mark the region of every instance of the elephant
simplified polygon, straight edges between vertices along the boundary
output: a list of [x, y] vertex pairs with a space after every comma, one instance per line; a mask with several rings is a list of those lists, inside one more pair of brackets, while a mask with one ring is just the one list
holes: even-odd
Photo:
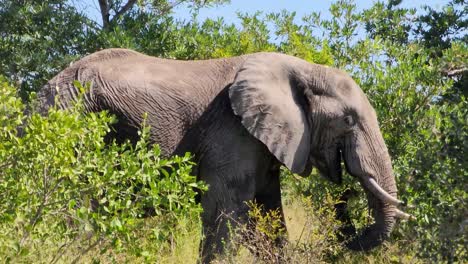
[[284, 166], [293, 173], [308, 177], [314, 167], [326, 178], [339, 185], [342, 181], [342, 161], [347, 172], [359, 181], [365, 192], [375, 221], [347, 241], [347, 247], [353, 250], [369, 250], [379, 245], [390, 235], [397, 218], [409, 216], [396, 207], [402, 203], [397, 197], [397, 189], [390, 156], [379, 128], [376, 113], [362, 90], [348, 74], [338, 69], [310, 63], [296, 57], [272, 52], [261, 52], [236, 57], [194, 61], [171, 60], [148, 56], [132, 50], [115, 48], [102, 50], [87, 56], [69, 66], [48, 82], [38, 93], [39, 109], [43, 113], [57, 102], [59, 108], [68, 108], [78, 95], [74, 80], [92, 84], [84, 96], [84, 111], [91, 112], [106, 110], [118, 118], [113, 136], [117, 140], [137, 140], [143, 117], [147, 113], [146, 123], [151, 126], [150, 143], [159, 144], [163, 156], [182, 155], [188, 152], [192, 153], [196, 164], [192, 174], [209, 185], [209, 189], [201, 195], [203, 234], [201, 245], [201, 262], [210, 262], [215, 255], [223, 252], [223, 240], [228, 240], [229, 232], [225, 214], [240, 223], [246, 221], [249, 209], [245, 201], [254, 201], [266, 210], [282, 210], [280, 183], [280, 167]]

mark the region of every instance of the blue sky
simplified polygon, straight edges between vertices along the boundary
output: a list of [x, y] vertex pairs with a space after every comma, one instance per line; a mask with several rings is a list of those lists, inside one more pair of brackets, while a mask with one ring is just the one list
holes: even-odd
[[[236, 11], [251, 13], [258, 11], [262, 11], [266, 13], [273, 12], [278, 12], [284, 9], [296, 12], [299, 18], [306, 14], [310, 14], [312, 12], [319, 12], [326, 17], [329, 15], [328, 9], [331, 3], [336, 2], [337, 1], [325, 0], [260, 0], [232, 0], [230, 4], [218, 7], [202, 9], [199, 15], [200, 21], [208, 17], [212, 18], [223, 17], [226, 22], [236, 22]], [[428, 5], [438, 9], [450, 1], [446, 0], [429, 0], [425, 1], [403, 0], [402, 6], [412, 8], [418, 8], [423, 5]], [[355, 2], [358, 10], [366, 9], [372, 6], [375, 0], [356, 0]], [[189, 14], [187, 9], [179, 8], [176, 12], [176, 16], [182, 18], [188, 18]]]
[[[329, 16], [328, 8], [333, 1], [329, 0], [242, 0], [231, 0], [230, 4], [212, 8], [201, 9], [199, 16], [199, 20], [203, 20], [206, 18], [212, 18], [223, 17], [225, 22], [232, 23], [238, 23], [236, 12], [253, 13], [257, 11], [262, 11], [266, 13], [273, 12], [278, 12], [284, 9], [296, 12], [299, 18], [306, 14], [313, 12], [319, 12], [325, 17]], [[100, 21], [98, 0], [72, 0], [79, 10], [83, 11], [98, 22]], [[428, 5], [438, 10], [450, 0], [428, 0], [424, 1], [416, 0], [403, 0], [402, 7], [418, 8], [424, 5]], [[186, 8], [180, 7], [175, 10], [175, 17], [182, 19], [190, 19], [190, 14]], [[369, 8], [372, 6], [375, 0], [355, 0], [358, 10]]]

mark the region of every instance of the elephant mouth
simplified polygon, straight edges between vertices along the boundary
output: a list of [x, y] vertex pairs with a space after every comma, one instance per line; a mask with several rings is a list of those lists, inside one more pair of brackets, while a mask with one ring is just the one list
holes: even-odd
[[342, 166], [341, 162], [343, 158], [341, 149], [339, 148], [338, 147], [336, 157], [337, 155], [335, 167], [336, 169], [336, 182], [337, 184], [341, 184], [342, 182], [342, 177], [343, 173]]
[[341, 162], [342, 160], [342, 151], [340, 147], [335, 148], [337, 149], [332, 150], [332, 155], [330, 155], [328, 159], [323, 159], [327, 161], [325, 162], [319, 161], [322, 159], [314, 159], [317, 168], [321, 176], [327, 179], [336, 184], [340, 185], [342, 182], [342, 177], [343, 171]]
[[342, 175], [343, 173], [341, 161], [342, 161], [342, 152], [340, 148], [339, 147], [335, 149], [335, 154], [330, 163], [330, 165], [328, 171], [328, 179], [332, 182], [339, 185], [342, 183]]

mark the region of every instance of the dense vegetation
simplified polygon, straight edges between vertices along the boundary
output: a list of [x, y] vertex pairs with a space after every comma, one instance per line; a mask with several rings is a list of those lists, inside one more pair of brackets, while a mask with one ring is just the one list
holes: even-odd
[[[148, 128], [141, 130], [141, 141], [136, 145], [104, 144], [104, 136], [114, 119], [105, 113], [80, 115], [80, 104], [67, 111], [50, 110], [48, 116], [24, 115], [25, 104], [46, 81], [72, 61], [94, 51], [110, 47], [131, 48], [150, 55], [181, 59], [203, 59], [232, 56], [259, 51], [277, 51], [303, 58], [311, 62], [335, 66], [349, 71], [366, 93], [378, 114], [382, 131], [392, 156], [400, 197], [413, 207], [406, 209], [417, 218], [413, 221], [400, 222], [388, 243], [369, 253], [356, 254], [343, 249], [334, 233], [339, 223], [333, 220], [333, 203], [346, 188], [361, 188], [348, 177], [344, 187], [333, 186], [313, 173], [309, 178], [299, 178], [284, 171], [283, 192], [292, 243], [284, 251], [296, 262], [366, 261], [385, 262], [463, 262], [467, 260], [466, 238], [468, 162], [466, 157], [468, 105], [466, 99], [468, 92], [468, 8], [464, 0], [452, 0], [440, 10], [423, 6], [418, 12], [400, 7], [401, 1], [378, 2], [368, 9], [359, 12], [351, 0], [340, 0], [330, 5], [330, 20], [313, 13], [298, 19], [294, 12], [239, 14], [240, 26], [225, 23], [221, 18], [198, 21], [196, 15], [199, 7], [221, 4], [226, 1], [138, 1], [100, 0], [102, 21], [93, 21], [77, 9], [73, 1], [0, 1], [0, 75], [4, 75], [0, 83], [0, 255], [12, 262], [80, 260], [129, 260], [140, 258], [150, 261], [171, 262], [196, 257], [199, 232], [199, 207], [195, 202], [195, 191], [205, 187], [190, 176], [191, 163], [188, 156], [161, 160], [157, 146], [149, 147], [146, 141]], [[352, 204], [357, 226], [368, 220], [365, 199], [355, 199]], [[179, 21], [172, 18], [171, 9], [181, 3], [195, 15], [191, 21]], [[25, 136], [17, 137], [17, 127], [25, 121]], [[257, 216], [261, 222], [274, 223], [274, 216]], [[152, 207], [156, 208], [153, 217], [145, 219], [141, 217]], [[235, 262], [237, 257], [233, 255], [225, 260]]]

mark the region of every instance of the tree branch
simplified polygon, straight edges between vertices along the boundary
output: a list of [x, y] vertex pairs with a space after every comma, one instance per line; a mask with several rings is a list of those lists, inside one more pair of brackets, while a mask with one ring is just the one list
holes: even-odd
[[95, 247], [103, 240], [102, 237], [99, 237], [96, 241], [87, 248], [86, 249], [81, 251], [79, 254], [71, 263], [75, 264], [76, 263], [80, 260], [80, 258], [86, 254], [92, 249]]
[[[115, 15], [110, 19], [110, 10], [114, 8], [111, 5], [113, 2], [109, 0], [98, 0], [100, 8], [102, 18], [103, 26], [105, 29], [110, 27], [112, 23], [118, 19], [131, 9], [137, 2], [137, 0], [128, 0], [125, 5], [123, 5], [120, 9], [116, 11]], [[166, 6], [162, 6], [158, 11], [158, 15], [162, 16], [168, 13], [176, 7], [181, 4], [189, 0], [175, 0], [171, 2], [168, 2]], [[201, 2], [205, 3], [206, 1]]]
[[116, 13], [113, 17], [111, 21], [111, 22], [119, 18], [120, 17], [130, 9], [131, 9], [136, 2], [138, 0], [129, 0], [120, 10], [116, 12]]
[[461, 69], [456, 69], [450, 70], [446, 69], [441, 71], [446, 75], [446, 76], [451, 77], [458, 75], [460, 75], [464, 73], [464, 72], [468, 72], [468, 68], [459, 68]]
[[109, 6], [107, 0], [98, 0], [100, 8], [101, 15], [103, 24], [103, 28], [107, 28], [109, 25], [110, 21]]

